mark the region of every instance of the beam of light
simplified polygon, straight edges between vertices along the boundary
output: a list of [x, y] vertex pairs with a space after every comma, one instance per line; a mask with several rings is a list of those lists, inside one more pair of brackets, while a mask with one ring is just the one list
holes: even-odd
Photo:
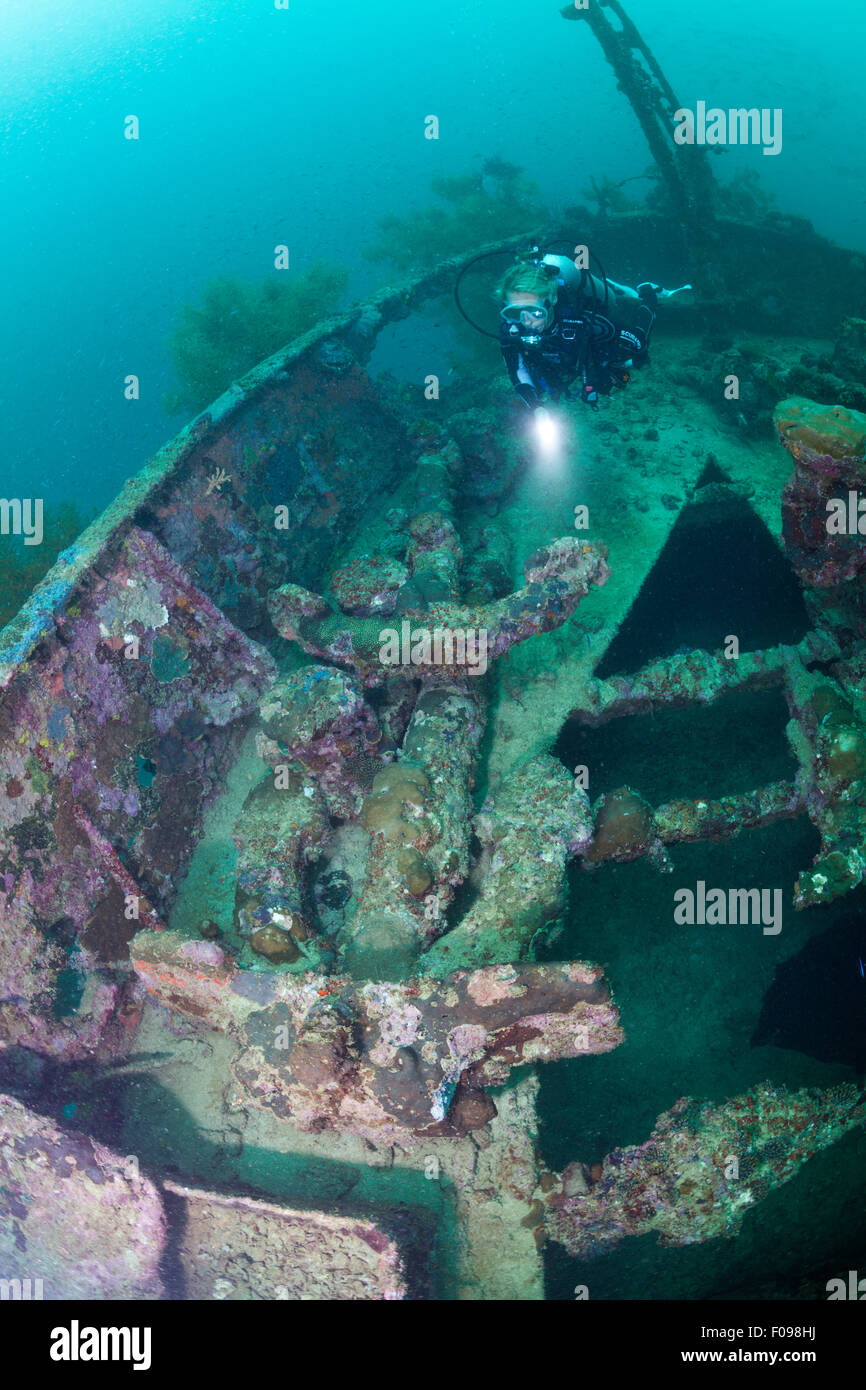
[[562, 420], [543, 407], [535, 410], [530, 434], [538, 460], [550, 463], [560, 460], [562, 455], [563, 437]]

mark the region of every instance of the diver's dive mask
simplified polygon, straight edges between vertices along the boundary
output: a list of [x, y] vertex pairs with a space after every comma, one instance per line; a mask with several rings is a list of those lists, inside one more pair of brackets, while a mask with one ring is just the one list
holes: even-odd
[[518, 326], [521, 336], [531, 342], [538, 340], [546, 325], [548, 315], [551, 305], [551, 299], [546, 299], [539, 305], [515, 304], [507, 304], [500, 311], [501, 318], [507, 323]]

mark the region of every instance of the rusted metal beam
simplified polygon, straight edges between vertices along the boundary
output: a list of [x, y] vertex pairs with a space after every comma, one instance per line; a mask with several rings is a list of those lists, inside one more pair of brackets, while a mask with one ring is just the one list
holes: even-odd
[[[695, 145], [677, 145], [674, 141], [675, 112], [682, 107], [656, 58], [618, 0], [593, 0], [583, 9], [572, 3], [560, 10], [563, 19], [587, 21], [616, 75], [618, 86], [628, 100], [640, 124], [670, 194], [673, 209], [680, 218], [688, 250], [701, 271], [703, 290], [719, 291], [721, 276], [717, 261], [718, 234], [714, 226], [717, 208], [717, 187], [705, 148]], [[618, 23], [614, 24], [606, 11], [612, 12]]]

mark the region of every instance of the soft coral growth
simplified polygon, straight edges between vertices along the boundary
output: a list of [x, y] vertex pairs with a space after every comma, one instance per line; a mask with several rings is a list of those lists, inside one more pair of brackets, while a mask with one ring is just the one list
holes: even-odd
[[54, 563], [59, 553], [77, 539], [92, 517], [84, 516], [71, 502], [45, 506], [43, 517], [43, 540], [40, 546], [25, 546], [23, 539], [12, 535], [0, 536], [0, 629], [13, 619], [36, 584], [47, 572]]
[[315, 262], [306, 272], [277, 275], [257, 283], [226, 275], [209, 281], [199, 305], [185, 305], [171, 340], [170, 346], [179, 388], [165, 399], [166, 408], [172, 412], [198, 413], [251, 368], [315, 326], [318, 321], [334, 311], [345, 290], [348, 273], [325, 262]]

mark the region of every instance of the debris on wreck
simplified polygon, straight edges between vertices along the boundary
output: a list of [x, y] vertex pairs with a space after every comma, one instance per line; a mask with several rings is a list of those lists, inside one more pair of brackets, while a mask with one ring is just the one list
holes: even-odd
[[167, 1225], [160, 1196], [154, 1184], [131, 1162], [89, 1137], [52, 1123], [11, 1097], [0, 1094], [0, 1189], [3, 1193], [0, 1229], [0, 1256], [4, 1279], [32, 1280], [35, 1271], [44, 1271], [41, 1290], [30, 1295], [49, 1299], [150, 1300], [164, 1296], [160, 1265]]
[[491, 966], [478, 970], [456, 971], [442, 979], [420, 974], [404, 982], [357, 981], [346, 974], [296, 975], [237, 969], [232, 957], [215, 943], [185, 941], [169, 932], [140, 934], [131, 945], [136, 972], [153, 997], [210, 1029], [231, 1034], [243, 1047], [233, 1067], [242, 1101], [267, 1108], [305, 1129], [348, 1131], [378, 1142], [412, 1146], [446, 1123], [445, 1134], [486, 1123], [493, 1111], [479, 1092], [506, 1081], [512, 1068], [532, 1062], [608, 1051], [622, 1040], [617, 1013], [601, 970], [588, 964]]
[[583, 1259], [602, 1255], [627, 1237], [655, 1233], [663, 1246], [682, 1246], [738, 1234], [746, 1214], [773, 1189], [791, 1180], [810, 1158], [866, 1121], [866, 1102], [854, 1084], [827, 1090], [790, 1091], [767, 1084], [717, 1106], [684, 1097], [656, 1121], [652, 1134], [643, 1144], [613, 1150], [598, 1164], [571, 1163], [562, 1174], [542, 1176], [542, 1200], [548, 1234]]

